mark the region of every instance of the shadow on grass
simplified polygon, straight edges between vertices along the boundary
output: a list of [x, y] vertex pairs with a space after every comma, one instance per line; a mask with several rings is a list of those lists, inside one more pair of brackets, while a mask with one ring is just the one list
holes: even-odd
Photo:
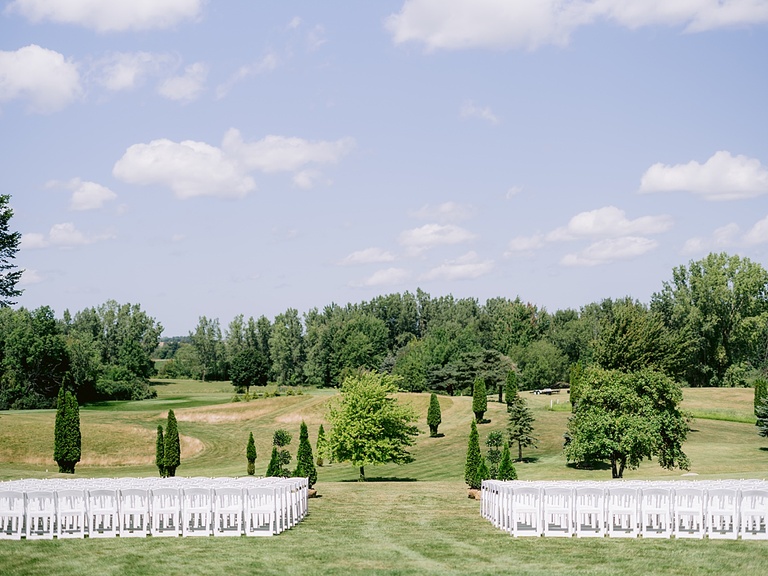
[[762, 451], [764, 451], [768, 452], [768, 447], [760, 447], [759, 449]]
[[529, 457], [524, 457], [520, 460], [515, 459], [514, 462], [517, 463], [536, 463], [541, 459], [537, 456], [531, 456]]
[[574, 469], [581, 470], [607, 470], [611, 469], [611, 465], [608, 463], [600, 461], [592, 461], [590, 462], [572, 462], [567, 464], [567, 467]]
[[441, 433], [437, 433], [436, 435], [432, 436], [430, 434], [429, 438], [441, 438], [445, 437], [445, 434]]
[[[394, 482], [398, 483], [409, 482], [417, 482], [417, 478], [405, 477], [366, 477], [365, 483], [382, 482]], [[359, 482], [359, 480], [356, 479], [352, 480], [343, 480], [341, 481], [349, 483], [354, 482]]]

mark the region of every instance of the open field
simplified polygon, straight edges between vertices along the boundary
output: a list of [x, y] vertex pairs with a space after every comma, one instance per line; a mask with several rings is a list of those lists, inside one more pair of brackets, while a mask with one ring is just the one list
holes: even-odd
[[[768, 564], [768, 542], [526, 539], [512, 539], [479, 517], [479, 502], [467, 499], [462, 471], [471, 417], [471, 398], [441, 397], [443, 438], [429, 438], [426, 430], [427, 394], [403, 394], [421, 416], [419, 427], [424, 431], [414, 448], [415, 463], [403, 466], [366, 467], [367, 484], [356, 483], [357, 468], [345, 463], [319, 468], [318, 488], [322, 497], [310, 502], [310, 516], [297, 527], [274, 538], [94, 540], [0, 542], [0, 575], [76, 573], [81, 576], [119, 574], [334, 574], [553, 574], [760, 574]], [[83, 461], [77, 468], [78, 476], [152, 476], [156, 425], [164, 423], [168, 408], [174, 408], [183, 438], [181, 475], [241, 475], [245, 473], [245, 447], [250, 430], [257, 441], [257, 474], [263, 474], [267, 466], [272, 430], [283, 427], [295, 435], [291, 448], [295, 455], [301, 419], [307, 422], [313, 444], [332, 391], [313, 391], [300, 395], [231, 403], [232, 389], [227, 383], [160, 382], [157, 399], [141, 402], [113, 402], [82, 408]], [[703, 478], [768, 476], [768, 442], [758, 437], [752, 416], [752, 391], [741, 389], [686, 389], [684, 408], [711, 416], [694, 420], [685, 449], [692, 461], [691, 472]], [[52, 455], [54, 411], [0, 412], [0, 479], [58, 476]], [[561, 450], [568, 412], [566, 397], [524, 394], [536, 416], [537, 449], [526, 451], [527, 462], [516, 465], [521, 479], [610, 479], [610, 470], [581, 470], [567, 466]], [[489, 431], [506, 427], [505, 405], [489, 402], [488, 423], [479, 427], [482, 442]], [[639, 470], [626, 472], [626, 478], [681, 478], [682, 471], [664, 471], [653, 462], [645, 462]]]

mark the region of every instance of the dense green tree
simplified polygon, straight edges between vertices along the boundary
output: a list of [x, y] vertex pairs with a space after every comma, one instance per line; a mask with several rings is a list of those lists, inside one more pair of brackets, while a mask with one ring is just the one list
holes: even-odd
[[303, 337], [303, 327], [297, 309], [289, 308], [286, 312], [276, 316], [272, 326], [269, 341], [269, 347], [274, 375], [278, 383], [284, 385], [297, 385], [303, 383], [303, 367], [305, 360], [305, 353]]
[[280, 457], [279, 451], [277, 446], [273, 446], [271, 455], [270, 460], [267, 467], [266, 476], [271, 478], [280, 477], [282, 476], [281, 472]]
[[567, 357], [553, 344], [544, 340], [536, 340], [523, 349], [519, 347], [511, 352], [520, 371], [519, 381], [520, 389], [525, 390], [531, 390], [554, 387], [566, 378], [567, 368]]
[[537, 444], [537, 439], [533, 433], [533, 428], [534, 416], [525, 399], [517, 395], [514, 401], [508, 408], [509, 421], [508, 426], [508, 435], [511, 443], [516, 443], [518, 447], [518, 461], [522, 461], [523, 457], [522, 452], [523, 448], [535, 448]]
[[247, 395], [251, 386], [266, 386], [268, 382], [269, 370], [269, 364], [267, 359], [259, 349], [247, 347], [241, 350], [234, 356], [229, 367], [229, 374], [233, 386], [237, 388], [245, 388]]
[[328, 441], [326, 437], [324, 427], [322, 423], [321, 423], [318, 430], [318, 435], [316, 445], [317, 456], [316, 457], [316, 462], [318, 467], [322, 467], [325, 459], [328, 453]]
[[506, 375], [505, 382], [504, 399], [508, 409], [514, 402], [517, 396], [519, 388], [517, 374], [515, 370], [509, 370]]
[[292, 459], [290, 452], [287, 447], [289, 446], [292, 440], [292, 436], [287, 430], [279, 429], [273, 433], [273, 445], [277, 450], [277, 469], [272, 471], [275, 472], [273, 476], [287, 477], [292, 476], [288, 467]]
[[441, 411], [439, 401], [435, 393], [431, 393], [427, 416], [427, 421], [430, 431], [430, 437], [437, 437], [438, 433], [438, 428], [441, 423]]
[[665, 374], [648, 369], [629, 373], [592, 367], [586, 369], [580, 383], [579, 403], [569, 422], [568, 431], [571, 441], [566, 447], [566, 456], [569, 461], [579, 462], [610, 461], [613, 478], [622, 478], [625, 468], [636, 469], [644, 458], [656, 457], [661, 467], [669, 469], [677, 467], [688, 470], [689, 460], [681, 448], [689, 430], [687, 417], [680, 409], [682, 394], [680, 387]]
[[768, 437], [768, 397], [764, 397], [761, 404], [755, 409], [756, 419], [757, 417], [756, 424], [759, 428], [758, 432], [760, 436], [764, 437]]
[[503, 481], [516, 480], [517, 476], [516, 470], [512, 461], [509, 446], [505, 441], [503, 448], [498, 470], [498, 479]]
[[162, 424], [157, 426], [155, 464], [161, 477], [167, 477], [167, 473], [165, 463], [165, 444]]
[[299, 444], [297, 454], [297, 466], [294, 472], [294, 477], [304, 477], [308, 478], [308, 482], [309, 488], [312, 488], [317, 481], [317, 472], [314, 461], [311, 445], [309, 439], [308, 428], [303, 420], [300, 427]]
[[74, 474], [76, 464], [81, 460], [81, 438], [79, 408], [76, 397], [69, 390], [65, 390], [66, 382], [59, 391], [54, 431], [54, 459], [57, 463], [60, 473]]
[[365, 480], [364, 466], [388, 463], [403, 464], [413, 461], [408, 449], [413, 443], [413, 437], [418, 435], [418, 428], [411, 423], [417, 420], [417, 415], [411, 406], [401, 404], [391, 395], [397, 391], [399, 380], [396, 376], [371, 372], [365, 372], [347, 377], [341, 385], [341, 394], [331, 399], [326, 419], [332, 425], [329, 441], [330, 448], [334, 461], [351, 463], [359, 467], [361, 481]]
[[486, 440], [486, 446], [488, 449], [487, 455], [489, 478], [496, 479], [498, 474], [502, 452], [503, 442], [503, 434], [499, 431], [490, 431]]
[[7, 307], [16, 303], [14, 299], [22, 294], [22, 290], [17, 289], [16, 286], [21, 278], [23, 270], [16, 270], [17, 266], [12, 262], [19, 249], [22, 233], [10, 231], [10, 220], [13, 216], [13, 211], [9, 205], [10, 195], [0, 195], [0, 307]]
[[164, 459], [166, 472], [167, 476], [174, 477], [176, 472], [177, 467], [181, 464], [181, 458], [180, 441], [177, 422], [174, 412], [171, 408], [168, 412], [165, 433]]
[[217, 380], [226, 378], [226, 367], [224, 349], [219, 319], [209, 319], [205, 316], [200, 316], [194, 332], [190, 332], [190, 338], [195, 349], [202, 368], [202, 380]]
[[252, 432], [250, 432], [246, 450], [247, 468], [247, 474], [251, 476], [255, 474], [255, 463], [257, 455], [254, 438]]
[[664, 282], [662, 291], [653, 295], [650, 308], [659, 314], [671, 332], [680, 336], [686, 343], [685, 379], [692, 386], [723, 386], [726, 372], [731, 365], [742, 363], [758, 368], [765, 364], [768, 339], [768, 272], [759, 264], [743, 257], [711, 253], [705, 258], [674, 269], [671, 282]]
[[580, 391], [580, 381], [583, 376], [585, 367], [583, 363], [580, 360], [579, 362], [572, 364], [569, 370], [569, 393], [572, 410], [575, 410], [578, 404], [578, 400]]
[[482, 458], [479, 441], [479, 435], [477, 430], [476, 421], [472, 419], [468, 443], [465, 465], [465, 483], [472, 489], [480, 489], [482, 481], [479, 474]]
[[768, 396], [768, 380], [762, 377], [759, 377], [754, 382], [754, 410], [756, 415], [758, 410], [758, 409], [764, 402]]
[[496, 350], [505, 355], [509, 355], [517, 347], [526, 347], [532, 342], [541, 338], [549, 326], [549, 315], [544, 311], [529, 303], [523, 303], [518, 296], [514, 301], [503, 298], [495, 298], [487, 300], [481, 314], [479, 325], [484, 347]]
[[472, 410], [478, 423], [482, 423], [485, 412], [487, 409], [487, 393], [484, 379], [479, 378], [474, 381], [473, 393]]

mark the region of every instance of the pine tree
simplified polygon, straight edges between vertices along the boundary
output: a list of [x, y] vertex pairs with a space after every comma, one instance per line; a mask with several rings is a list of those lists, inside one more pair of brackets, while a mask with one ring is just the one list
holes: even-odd
[[76, 397], [65, 388], [68, 378], [66, 377], [61, 389], [60, 389], [57, 401], [57, 410], [54, 431], [54, 459], [57, 463], [60, 473], [74, 474], [76, 464], [81, 460], [81, 435], [80, 428], [79, 407]]
[[481, 455], [481, 460], [478, 467], [477, 476], [477, 489], [480, 489], [482, 486], [482, 482], [491, 478], [488, 466], [485, 459]]
[[247, 475], [255, 475], [255, 462], [257, 455], [253, 434], [252, 431], [249, 435], [249, 439], [247, 445], [246, 453], [247, 463]]
[[59, 472], [63, 472], [61, 463], [64, 463], [64, 446], [66, 439], [66, 423], [65, 419], [66, 409], [66, 391], [62, 386], [58, 392], [54, 431], [54, 453], [53, 458], [59, 465]]
[[484, 379], [479, 378], [474, 382], [472, 409], [475, 415], [475, 417], [478, 423], [482, 423], [484, 422], [483, 418], [484, 414], [487, 409], [487, 393]]
[[762, 437], [768, 437], [768, 397], [763, 399], [762, 405], [758, 406], [756, 411], [756, 415], [757, 419], [756, 424], [759, 428], [758, 434]]
[[467, 453], [465, 467], [465, 481], [471, 489], [479, 489], [481, 482], [479, 479], [478, 472], [482, 458], [480, 450], [479, 439], [476, 423], [473, 419], [471, 423], [471, 428], [468, 443]]
[[322, 467], [324, 463], [324, 457], [327, 452], [327, 440], [322, 422], [319, 427], [317, 441], [316, 446], [317, 454], [316, 461], [318, 467]]
[[514, 401], [515, 397], [517, 396], [519, 387], [517, 374], [514, 370], [510, 370], [507, 374], [505, 381], [505, 385], [504, 396], [508, 409]]
[[515, 402], [512, 405], [509, 411], [509, 423], [508, 430], [510, 442], [518, 444], [518, 461], [522, 461], [522, 449], [526, 447], [536, 447], [537, 439], [533, 434], [533, 426], [534, 418], [531, 410], [527, 406], [526, 401], [518, 395]]
[[754, 411], [756, 416], [758, 411], [758, 410], [761, 405], [768, 396], [768, 380], [761, 378], [757, 378], [754, 383]]
[[272, 478], [280, 476], [280, 459], [277, 446], [273, 446], [270, 460], [266, 472], [266, 476]]
[[165, 434], [164, 459], [167, 476], [171, 477], [175, 476], [176, 469], [180, 464], [180, 443], [177, 423], [175, 415], [171, 408], [168, 413]]
[[498, 479], [503, 481], [516, 480], [517, 478], [516, 470], [512, 461], [508, 443], [505, 442], [503, 448], [498, 471]]
[[438, 427], [441, 423], [441, 411], [439, 402], [436, 394], [431, 392], [427, 418], [427, 423], [430, 429], [430, 437], [438, 437]]
[[167, 474], [165, 466], [165, 445], [162, 425], [158, 425], [157, 429], [156, 444], [156, 452], [155, 461], [160, 477], [167, 477]]
[[308, 477], [309, 489], [317, 482], [317, 471], [315, 467], [314, 460], [307, 427], [304, 421], [302, 421], [300, 430], [299, 443], [297, 454], [297, 466], [293, 476], [298, 477]]

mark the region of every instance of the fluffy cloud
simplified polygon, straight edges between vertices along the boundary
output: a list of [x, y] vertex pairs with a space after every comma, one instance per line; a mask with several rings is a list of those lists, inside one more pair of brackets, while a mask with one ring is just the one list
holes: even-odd
[[524, 48], [533, 49], [546, 44], [565, 45], [574, 30], [599, 20], [608, 20], [630, 28], [653, 25], [684, 26], [686, 31], [697, 32], [729, 26], [768, 22], [768, 4], [754, 0], [520, 0], [513, 2], [506, 0], [406, 0], [399, 12], [390, 16], [385, 24], [396, 44], [412, 41], [424, 43], [428, 50], [476, 48]]
[[5, 10], [9, 13], [18, 13], [34, 22], [48, 20], [61, 23], [76, 24], [102, 32], [123, 30], [158, 29], [171, 27], [183, 20], [198, 17], [203, 3], [203, 0], [12, 0]]
[[461, 117], [466, 118], [476, 118], [484, 120], [493, 124], [498, 124], [499, 120], [489, 107], [482, 107], [476, 106], [472, 101], [465, 103], [462, 107], [460, 113]]
[[362, 250], [353, 252], [340, 261], [339, 265], [345, 266], [352, 265], [357, 265], [375, 263], [390, 262], [395, 260], [395, 256], [390, 252], [377, 247], [373, 247]]
[[466, 220], [472, 218], [475, 214], [476, 210], [473, 206], [460, 204], [450, 201], [436, 206], [425, 205], [418, 210], [411, 212], [409, 215], [416, 218], [427, 220], [437, 220], [440, 222], [454, 222]]
[[438, 266], [428, 271], [421, 279], [426, 280], [455, 280], [474, 279], [487, 274], [493, 269], [494, 262], [491, 260], [480, 260], [475, 251], [471, 251], [466, 254], [454, 260], [449, 260]]
[[670, 216], [665, 215], [641, 217], [630, 221], [623, 210], [613, 206], [608, 206], [596, 210], [579, 213], [570, 220], [568, 224], [549, 233], [546, 238], [549, 241], [572, 240], [587, 237], [613, 237], [654, 234], [663, 232], [671, 228], [673, 222]]
[[82, 92], [77, 65], [59, 53], [36, 45], [30, 45], [15, 51], [0, 51], [0, 103], [16, 99], [28, 100], [31, 112], [48, 113], [59, 110], [78, 98]]
[[408, 279], [410, 274], [407, 270], [400, 268], [388, 268], [377, 271], [369, 277], [360, 282], [351, 283], [352, 286], [363, 287], [369, 287], [391, 285], [396, 285], [401, 283]]
[[159, 86], [158, 91], [160, 95], [171, 100], [185, 102], [189, 102], [197, 99], [204, 89], [208, 71], [208, 66], [201, 62], [197, 62], [186, 67], [183, 75], [179, 76], [175, 76], [167, 79]]
[[519, 236], [511, 240], [508, 244], [507, 250], [504, 255], [508, 257], [517, 254], [522, 254], [529, 253], [544, 246], [544, 238], [540, 233], [532, 236]]
[[768, 243], [768, 215], [766, 217], [758, 221], [745, 235], [743, 239], [746, 243], [751, 245]]
[[[255, 180], [248, 174], [256, 170], [267, 173], [298, 170], [308, 164], [334, 163], [354, 147], [354, 140], [344, 139], [333, 142], [312, 142], [299, 138], [272, 136], [250, 143], [243, 141], [239, 131], [232, 129], [225, 134], [221, 149], [203, 142], [189, 140], [178, 143], [167, 139], [154, 140], [147, 144], [135, 144], [128, 148], [123, 156], [114, 166], [113, 175], [126, 182], [145, 185], [160, 184], [170, 187], [177, 197], [183, 199], [200, 196], [242, 197], [256, 188]], [[314, 183], [313, 173], [298, 173], [295, 182], [300, 186]]]
[[56, 224], [52, 226], [47, 236], [39, 233], [26, 233], [22, 235], [21, 244], [21, 249], [35, 249], [51, 247], [70, 248], [94, 243], [99, 241], [111, 239], [115, 237], [113, 234], [106, 234], [91, 236], [85, 234], [77, 229], [74, 224], [70, 222]]
[[25, 269], [18, 283], [23, 286], [35, 284], [43, 282], [45, 278], [36, 270], [32, 269]]
[[174, 58], [165, 54], [157, 54], [146, 52], [136, 52], [132, 53], [113, 53], [96, 61], [93, 65], [95, 80], [111, 91], [130, 90], [141, 84], [145, 77], [158, 74], [165, 68], [172, 64]]
[[758, 160], [741, 155], [733, 156], [727, 151], [718, 151], [703, 164], [695, 161], [671, 166], [658, 163], [650, 167], [642, 177], [639, 191], [643, 193], [684, 191], [699, 195], [708, 200], [730, 200], [754, 197], [768, 193], [768, 169]]
[[117, 198], [117, 194], [108, 188], [96, 183], [75, 178], [64, 184], [64, 187], [72, 191], [72, 195], [70, 205], [70, 209], [78, 211], [83, 211], [99, 209], [107, 202]]
[[578, 253], [567, 254], [561, 261], [564, 266], [594, 266], [611, 262], [636, 258], [656, 248], [658, 244], [655, 240], [641, 237], [622, 237], [602, 240], [594, 243]]
[[400, 234], [399, 242], [413, 253], [419, 253], [430, 248], [443, 245], [452, 245], [466, 242], [474, 238], [474, 235], [468, 231], [458, 226], [450, 224], [442, 225], [433, 223], [414, 229], [405, 231]]

